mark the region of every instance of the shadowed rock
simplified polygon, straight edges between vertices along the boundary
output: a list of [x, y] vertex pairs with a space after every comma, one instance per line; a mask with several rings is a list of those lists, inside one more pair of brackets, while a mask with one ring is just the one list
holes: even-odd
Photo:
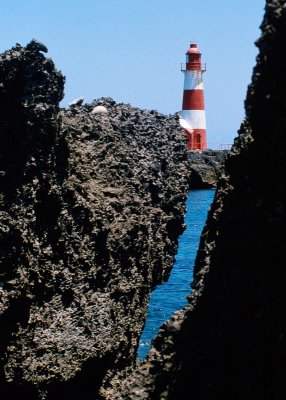
[[286, 114], [286, 87], [285, 62], [282, 57], [286, 50], [286, 9], [284, 0], [267, 0], [261, 38], [257, 42], [259, 53], [246, 100], [246, 119], [240, 129], [239, 134], [226, 165], [225, 177], [221, 181], [202, 236], [195, 267], [195, 274], [189, 306], [178, 312], [162, 326], [148, 357], [126, 383], [126, 388], [120, 399], [156, 399], [160, 400], [207, 399], [284, 399], [286, 391], [286, 371], [285, 367], [286, 327], [285, 306], [286, 302], [285, 237], [285, 213], [286, 195], [285, 184], [286, 156], [285, 152]]

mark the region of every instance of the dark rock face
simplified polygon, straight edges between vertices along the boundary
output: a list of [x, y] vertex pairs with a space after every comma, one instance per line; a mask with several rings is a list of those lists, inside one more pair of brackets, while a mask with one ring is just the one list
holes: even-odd
[[215, 399], [220, 398], [243, 399], [285, 399], [286, 387], [285, 351], [286, 347], [285, 286], [286, 282], [285, 259], [285, 213], [286, 195], [285, 184], [286, 156], [285, 152], [286, 114], [285, 90], [286, 86], [285, 63], [280, 56], [286, 52], [286, 9], [284, 0], [268, 0], [262, 28], [262, 35], [257, 44], [260, 51], [246, 99], [246, 120], [240, 129], [239, 136], [226, 163], [225, 177], [220, 184], [203, 233], [195, 268], [195, 276], [189, 306], [175, 314], [161, 329], [147, 358], [129, 380], [122, 399]]
[[219, 180], [224, 172], [224, 167], [226, 158], [229, 153], [229, 150], [206, 150], [204, 151], [189, 151], [188, 154], [189, 169], [190, 175], [190, 189], [204, 189], [213, 188], [217, 186]]
[[[55, 68], [51, 60], [44, 57], [45, 47], [33, 40], [25, 49], [19, 45], [0, 56], [0, 178], [1, 182], [0, 243], [0, 393], [12, 398], [79, 399], [113, 398], [111, 386], [119, 384], [121, 379], [136, 362], [137, 346], [145, 318], [146, 306], [151, 289], [167, 279], [177, 247], [177, 238], [183, 229], [184, 205], [188, 188], [187, 161], [184, 138], [176, 118], [166, 117], [154, 111], [143, 111], [127, 105], [117, 104], [111, 99], [101, 99], [90, 105], [74, 104], [70, 109], [59, 111], [58, 105], [63, 95], [64, 78]], [[92, 108], [97, 105], [106, 106], [108, 113], [91, 114]]]

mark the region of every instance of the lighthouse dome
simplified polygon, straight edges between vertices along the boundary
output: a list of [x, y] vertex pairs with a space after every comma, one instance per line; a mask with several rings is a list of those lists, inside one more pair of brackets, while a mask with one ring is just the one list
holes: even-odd
[[190, 47], [187, 52], [186, 54], [201, 54], [200, 50], [197, 46], [197, 44], [193, 43], [192, 44], [191, 42]]

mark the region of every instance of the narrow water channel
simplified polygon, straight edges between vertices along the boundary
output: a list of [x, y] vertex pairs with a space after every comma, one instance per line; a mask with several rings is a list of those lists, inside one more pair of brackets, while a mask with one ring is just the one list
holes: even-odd
[[171, 316], [173, 312], [183, 307], [187, 304], [186, 296], [190, 294], [191, 289], [189, 284], [192, 280], [194, 263], [199, 244], [200, 236], [207, 217], [207, 213], [214, 196], [215, 190], [194, 190], [190, 192], [187, 202], [187, 211], [185, 221], [187, 226], [186, 229], [179, 239], [179, 245], [174, 266], [168, 282], [157, 287], [153, 292], [150, 298], [149, 303], [146, 323], [141, 338], [138, 351], [138, 356], [141, 361], [146, 356], [151, 346], [151, 341], [156, 335], [162, 323]]

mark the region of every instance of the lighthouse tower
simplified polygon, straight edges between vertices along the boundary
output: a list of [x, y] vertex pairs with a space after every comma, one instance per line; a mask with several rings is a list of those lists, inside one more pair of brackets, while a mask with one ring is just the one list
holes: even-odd
[[182, 110], [180, 113], [180, 124], [185, 130], [188, 140], [188, 150], [203, 150], [207, 148], [206, 135], [206, 124], [204, 102], [203, 73], [206, 70], [205, 65], [201, 65], [201, 53], [196, 43], [191, 43], [186, 55], [186, 63], [182, 64], [181, 70], [184, 74], [184, 89]]

